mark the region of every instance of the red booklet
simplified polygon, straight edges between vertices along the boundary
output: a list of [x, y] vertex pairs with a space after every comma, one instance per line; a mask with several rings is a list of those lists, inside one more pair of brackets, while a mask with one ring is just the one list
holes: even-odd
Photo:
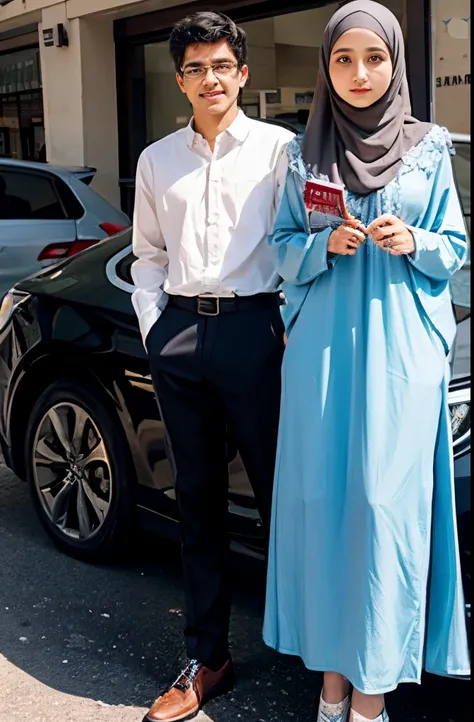
[[304, 193], [304, 200], [306, 208], [309, 212], [319, 212], [346, 219], [350, 218], [350, 214], [348, 213], [345, 201], [344, 187], [324, 180], [319, 180], [315, 181], [307, 181]]

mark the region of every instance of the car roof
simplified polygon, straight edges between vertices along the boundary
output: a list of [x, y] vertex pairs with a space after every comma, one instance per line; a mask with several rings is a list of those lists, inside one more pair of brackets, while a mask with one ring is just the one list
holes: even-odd
[[0, 166], [7, 166], [11, 168], [18, 169], [33, 170], [45, 172], [51, 172], [59, 176], [66, 177], [72, 175], [76, 176], [93, 175], [97, 172], [97, 169], [92, 167], [83, 167], [65, 166], [57, 165], [35, 161], [30, 161], [8, 158], [0, 158]]

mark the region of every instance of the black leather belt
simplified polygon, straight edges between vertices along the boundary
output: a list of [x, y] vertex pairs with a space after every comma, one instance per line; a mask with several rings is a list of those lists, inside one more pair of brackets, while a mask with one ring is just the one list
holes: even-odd
[[262, 293], [254, 295], [243, 297], [234, 296], [230, 297], [219, 297], [208, 295], [189, 297], [173, 295], [169, 295], [168, 300], [169, 305], [191, 311], [204, 316], [216, 316], [222, 313], [229, 313], [249, 310], [253, 310], [267, 306], [277, 305], [281, 305], [282, 299], [280, 293]]

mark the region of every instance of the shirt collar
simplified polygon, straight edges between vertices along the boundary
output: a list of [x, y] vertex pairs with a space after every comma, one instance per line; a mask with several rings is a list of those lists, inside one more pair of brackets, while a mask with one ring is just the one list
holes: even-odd
[[[243, 143], [247, 137], [250, 131], [250, 123], [249, 119], [242, 110], [239, 109], [238, 115], [231, 125], [224, 133], [227, 133], [234, 137], [238, 142]], [[189, 148], [192, 148], [197, 141], [202, 137], [193, 129], [193, 119], [192, 117], [186, 129], [186, 142]]]

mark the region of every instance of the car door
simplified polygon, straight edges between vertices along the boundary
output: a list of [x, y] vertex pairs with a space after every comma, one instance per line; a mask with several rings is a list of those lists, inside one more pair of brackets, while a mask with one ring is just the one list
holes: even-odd
[[0, 163], [0, 298], [19, 280], [41, 269], [42, 264], [38, 259], [42, 251], [50, 244], [71, 243], [76, 239], [76, 224], [74, 220], [68, 219], [66, 210], [57, 190], [54, 176], [50, 173], [23, 168]]
[[[137, 320], [132, 329], [117, 331], [116, 346], [127, 360], [126, 376], [130, 387], [127, 402], [128, 409], [137, 432], [141, 460], [145, 468], [141, 474], [138, 495], [139, 506], [158, 511], [170, 517], [177, 515], [172, 456], [156, 401]], [[235, 541], [241, 538], [248, 540], [252, 538], [257, 546], [263, 540], [264, 534], [253, 491], [234, 440], [229, 436], [227, 444], [229, 461], [229, 529]], [[109, 261], [106, 274], [110, 282], [130, 294], [134, 291], [130, 268], [135, 259], [130, 248], [126, 248]]]

